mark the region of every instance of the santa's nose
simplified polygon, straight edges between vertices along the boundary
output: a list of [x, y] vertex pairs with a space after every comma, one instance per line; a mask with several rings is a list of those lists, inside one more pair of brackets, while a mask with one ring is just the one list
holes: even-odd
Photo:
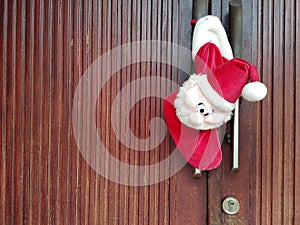
[[202, 115], [197, 112], [192, 112], [189, 118], [189, 119], [192, 124], [198, 125], [203, 123], [204, 121], [204, 119]]
[[202, 115], [203, 114], [205, 116], [211, 115], [214, 111], [214, 109], [209, 110], [203, 111]]

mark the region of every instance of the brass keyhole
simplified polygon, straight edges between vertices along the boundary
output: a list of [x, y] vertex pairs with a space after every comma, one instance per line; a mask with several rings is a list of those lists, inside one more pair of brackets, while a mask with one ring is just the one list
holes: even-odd
[[229, 197], [225, 198], [222, 204], [222, 208], [225, 213], [230, 215], [234, 215], [234, 214], [238, 213], [239, 209], [240, 209], [240, 205], [238, 200], [232, 197]]
[[231, 199], [228, 203], [229, 208], [228, 208], [230, 212], [234, 211], [235, 209], [235, 204]]

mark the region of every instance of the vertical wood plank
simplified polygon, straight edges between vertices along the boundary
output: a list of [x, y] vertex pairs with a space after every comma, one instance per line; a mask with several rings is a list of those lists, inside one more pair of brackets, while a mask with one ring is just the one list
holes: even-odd
[[47, 180], [47, 191], [46, 193], [49, 198], [47, 201], [46, 220], [49, 225], [51, 222], [52, 212], [51, 203], [50, 198], [51, 200], [51, 189], [52, 185], [51, 180], [52, 175], [51, 174], [51, 164], [52, 166], [51, 159], [51, 132], [52, 114], [51, 107], [53, 99], [51, 94], [53, 85], [51, 81], [53, 79], [51, 79], [53, 75], [53, 63], [52, 65], [53, 57], [53, 46], [54, 30], [53, 26], [54, 22], [54, 15], [53, 10], [54, 6], [52, 1], [49, 1], [47, 5], [48, 5], [48, 10], [47, 10], [49, 21], [48, 19], [47, 28], [47, 43], [48, 49], [47, 56], [45, 57], [47, 61], [47, 70], [46, 75], [48, 83], [47, 94], [48, 94], [47, 103], [47, 110], [48, 110], [46, 119], [45, 124], [47, 124], [45, 132], [46, 132], [43, 136], [49, 140], [46, 141], [47, 157], [47, 176], [46, 174]]
[[[252, 54], [254, 61], [261, 76], [262, 70], [260, 63], [259, 63], [263, 53], [262, 48], [263, 50], [262, 44], [263, 37], [261, 31], [263, 30], [262, 17], [261, 17], [263, 9], [262, 5], [260, 1], [255, 1], [252, 8], [254, 16], [255, 14], [258, 19], [253, 21], [254, 26], [252, 31], [254, 35], [252, 37], [252, 50], [253, 48]], [[264, 171], [262, 169], [262, 156], [263, 152], [260, 148], [255, 154], [256, 160], [256, 165], [255, 163], [256, 170], [256, 174], [255, 178], [256, 182], [255, 187], [255, 192], [256, 196], [255, 201], [256, 205], [255, 214], [255, 224], [261, 224], [262, 213], [260, 201], [263, 199], [262, 192], [262, 183], [263, 181], [262, 176]], [[267, 115], [267, 112], [263, 111], [262, 112], [263, 108], [259, 107], [259, 109], [262, 113], [262, 117], [259, 122], [260, 127], [259, 132], [260, 138], [257, 139], [257, 146], [263, 146], [262, 141], [262, 132], [264, 131], [266, 124], [262, 125], [262, 118]], [[263, 82], [268, 86], [264, 77], [260, 76]], [[268, 95], [264, 101], [268, 101]], [[266, 143], [266, 140], [263, 142]]]
[[297, 145], [297, 130], [298, 124], [297, 115], [298, 105], [296, 104], [297, 98], [297, 54], [299, 46], [296, 44], [297, 38], [298, 5], [296, 1], [287, 1], [276, 1], [272, 2], [258, 1], [257, 16], [258, 14], [257, 29], [258, 38], [257, 47], [257, 60], [263, 81], [268, 87], [268, 97], [262, 102], [261, 113], [262, 117], [261, 124], [261, 148], [257, 163], [257, 170], [261, 172], [256, 179], [258, 183], [256, 192], [258, 197], [256, 201], [257, 207], [257, 213], [256, 217], [257, 224], [298, 224], [297, 214], [295, 210], [298, 201], [296, 192], [297, 190], [297, 154], [298, 150]]
[[2, 17], [0, 21], [1, 22], [0, 37], [1, 39], [0, 44], [1, 52], [0, 56], [1, 68], [1, 107], [1, 150], [0, 179], [0, 205], [1, 207], [0, 220], [2, 224], [6, 224], [6, 196], [5, 198], [6, 178], [7, 174], [6, 169], [6, 129], [7, 125], [6, 120], [7, 114], [6, 103], [7, 101], [6, 96], [7, 70], [6, 66], [7, 60], [7, 16], [8, 13], [7, 6], [7, 1], [1, 1], [1, 6], [0, 8]]
[[[261, 224], [271, 224], [272, 216], [272, 200], [272, 180], [267, 178], [272, 177], [272, 156], [268, 153], [267, 149], [273, 149], [272, 140], [272, 135], [267, 135], [272, 129], [272, 122], [268, 119], [272, 117], [272, 111], [268, 110], [268, 105], [272, 105], [272, 93], [273, 89], [272, 85], [273, 81], [271, 76], [263, 76], [265, 84], [268, 88], [268, 94], [264, 102], [262, 112], [262, 151], [261, 160], [262, 164], [260, 165], [262, 169], [261, 186], [261, 201], [259, 204], [262, 208], [261, 219], [260, 217]], [[272, 50], [273, 41], [272, 40], [272, 26], [273, 28], [272, 19], [272, 4], [269, 0], [269, 2], [261, 2], [262, 6], [262, 13], [259, 15], [261, 19], [262, 28], [261, 32], [262, 40], [261, 55], [264, 60], [262, 60], [261, 69], [262, 74], [272, 74], [271, 68], [272, 66], [272, 58], [268, 56], [271, 54]], [[265, 204], [260, 203], [264, 202]]]
[[295, 50], [294, 61], [295, 59], [294, 67], [296, 76], [295, 77], [295, 86], [294, 84], [295, 92], [295, 99], [294, 103], [296, 108], [295, 111], [296, 112], [294, 116], [295, 124], [295, 132], [294, 136], [295, 140], [295, 157], [293, 162], [295, 166], [295, 170], [294, 179], [295, 185], [294, 189], [295, 197], [295, 201], [294, 215], [294, 219], [293, 223], [296, 224], [300, 221], [300, 216], [298, 212], [299, 212], [300, 208], [300, 196], [296, 193], [300, 193], [300, 167], [298, 161], [299, 163], [300, 157], [300, 139], [299, 141], [300, 133], [300, 116], [299, 111], [300, 97], [300, 75], [299, 77], [300, 71], [300, 66], [298, 62], [300, 58], [300, 25], [299, 21], [300, 15], [300, 5], [298, 1], [295, 1], [295, 7], [294, 11], [295, 15], [295, 27], [294, 40], [295, 38], [294, 44]]
[[[282, 200], [283, 192], [283, 155], [283, 142], [284, 138], [283, 133], [283, 109], [283, 100], [284, 96], [283, 89], [284, 76], [283, 65], [284, 67], [283, 60], [283, 31], [282, 27], [283, 11], [281, 8], [282, 1], [274, 1], [273, 4], [272, 20], [273, 20], [272, 34], [273, 38], [273, 53], [272, 55], [273, 59], [272, 64], [273, 82], [272, 82], [274, 93], [273, 91], [272, 100], [273, 112], [276, 112], [276, 114], [273, 113], [272, 130], [273, 135], [272, 140], [272, 148], [273, 152], [272, 157], [272, 163], [277, 166], [272, 166], [272, 199], [277, 198], [277, 201], [272, 201], [272, 223], [278, 224], [282, 223], [283, 199]], [[275, 117], [278, 116], [278, 119]]]
[[284, 55], [284, 87], [283, 85], [284, 93], [284, 108], [283, 113], [284, 129], [283, 166], [283, 184], [284, 188], [283, 201], [283, 223], [288, 224], [294, 224], [293, 217], [294, 219], [294, 214], [293, 210], [295, 206], [295, 200], [297, 193], [293, 191], [295, 190], [295, 185], [294, 178], [296, 175], [295, 164], [294, 162], [296, 149], [295, 146], [295, 142], [297, 138], [295, 138], [295, 126], [297, 122], [296, 118], [293, 120], [284, 119], [285, 118], [294, 118], [294, 113], [297, 108], [297, 104], [294, 104], [296, 96], [294, 85], [296, 80], [295, 75], [295, 69], [294, 65], [298, 63], [297, 62], [294, 57], [296, 52], [294, 43], [289, 40], [293, 39], [295, 43], [295, 13], [295, 1], [285, 0], [285, 6], [283, 26], [284, 31], [283, 35]]

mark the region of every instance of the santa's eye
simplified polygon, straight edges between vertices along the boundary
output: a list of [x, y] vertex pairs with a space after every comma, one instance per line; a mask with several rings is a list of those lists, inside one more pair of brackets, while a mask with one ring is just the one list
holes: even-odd
[[214, 109], [211, 109], [207, 107], [206, 106], [204, 103], [201, 102], [196, 106], [198, 111], [204, 116], [206, 117], [214, 113]]
[[200, 113], [204, 113], [205, 111], [205, 107], [204, 103], [200, 103], [197, 105], [197, 109], [198, 109]]

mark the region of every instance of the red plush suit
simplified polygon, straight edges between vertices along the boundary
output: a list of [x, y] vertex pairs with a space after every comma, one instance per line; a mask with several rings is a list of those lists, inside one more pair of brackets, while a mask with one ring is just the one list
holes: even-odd
[[168, 96], [164, 99], [164, 109], [166, 121], [170, 132], [173, 139], [178, 149], [181, 153], [184, 158], [194, 167], [203, 170], [210, 170], [216, 168], [220, 163], [222, 159], [222, 154], [220, 146], [218, 134], [217, 129], [203, 130], [197, 130], [186, 126], [180, 122], [176, 115], [176, 111], [174, 107], [174, 101], [178, 92], [174, 92]]
[[210, 170], [215, 168], [220, 164], [222, 157], [221, 146], [218, 135], [217, 128], [231, 119], [236, 100], [241, 96], [246, 100], [255, 102], [263, 99], [267, 93], [267, 89], [265, 85], [260, 82], [256, 68], [245, 60], [233, 57], [232, 51], [225, 31], [220, 20], [217, 17], [209, 15], [199, 19], [195, 26], [193, 37], [192, 52], [196, 73], [191, 75], [187, 81], [185, 81], [180, 89], [166, 97], [164, 101], [164, 111], [166, 122], [172, 137], [178, 149], [186, 160], [194, 167], [203, 170]]
[[[174, 102], [179, 91], [177, 91], [164, 98], [164, 112], [166, 121], [171, 135], [178, 149], [186, 160], [194, 167], [203, 170], [210, 170], [216, 168], [220, 163], [222, 159], [221, 145], [219, 141], [218, 133], [216, 128], [207, 130], [197, 130], [189, 127], [180, 122], [176, 114], [176, 110], [174, 106]], [[207, 43], [200, 49], [195, 58], [195, 69], [197, 74], [204, 73], [209, 73], [218, 66], [227, 61], [226, 59], [222, 57], [217, 47], [213, 44]]]
[[217, 167], [220, 164], [222, 157], [217, 129], [223, 124], [230, 120], [237, 99], [242, 96], [249, 101], [258, 101], [262, 99], [266, 96], [267, 92], [265, 85], [259, 82], [258, 74], [255, 66], [242, 59], [236, 58], [229, 60], [225, 59], [216, 45], [212, 43], [205, 43], [199, 50], [195, 59], [195, 69], [197, 73], [192, 75], [182, 86], [179, 91], [173, 93], [165, 98], [164, 104], [164, 112], [167, 124], [173, 139], [179, 150], [183, 156], [192, 166], [201, 170], [210, 170]]

